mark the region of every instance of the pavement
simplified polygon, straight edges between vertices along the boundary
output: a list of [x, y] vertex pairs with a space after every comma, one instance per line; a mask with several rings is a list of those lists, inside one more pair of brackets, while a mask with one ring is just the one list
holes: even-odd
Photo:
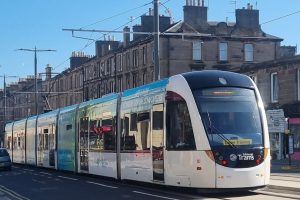
[[283, 159], [281, 160], [272, 160], [271, 163], [271, 178], [270, 183], [268, 187], [269, 189], [286, 190], [291, 191], [300, 192], [300, 160], [296, 161], [297, 160], [292, 160], [290, 164], [289, 159]]

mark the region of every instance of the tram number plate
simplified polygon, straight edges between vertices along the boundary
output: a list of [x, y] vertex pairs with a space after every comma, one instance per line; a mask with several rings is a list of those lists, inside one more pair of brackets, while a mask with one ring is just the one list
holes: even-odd
[[223, 143], [225, 145], [232, 145], [230, 144], [239, 145], [248, 145], [252, 144], [252, 139], [230, 139], [227, 141], [224, 140]]

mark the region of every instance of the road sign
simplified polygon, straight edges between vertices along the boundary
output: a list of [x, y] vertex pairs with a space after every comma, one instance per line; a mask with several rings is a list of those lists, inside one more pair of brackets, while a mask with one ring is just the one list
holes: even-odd
[[285, 131], [285, 122], [284, 111], [282, 109], [279, 109], [275, 110], [268, 110], [266, 111], [268, 127], [270, 133], [284, 133]]

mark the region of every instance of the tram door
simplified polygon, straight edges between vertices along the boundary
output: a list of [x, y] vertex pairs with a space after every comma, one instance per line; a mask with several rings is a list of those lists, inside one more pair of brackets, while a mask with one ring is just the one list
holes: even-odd
[[158, 104], [153, 106], [152, 113], [152, 150], [153, 170], [153, 180], [156, 181], [164, 181], [164, 138], [163, 121], [164, 117], [163, 112], [164, 107], [163, 104]]
[[80, 150], [79, 148], [80, 158], [80, 171], [88, 171], [88, 151], [89, 153], [88, 144], [89, 139], [88, 136], [88, 128], [89, 118], [87, 117], [85, 117], [80, 119], [79, 130], [79, 144]]
[[50, 126], [49, 141], [49, 165], [53, 167], [57, 166], [56, 165], [55, 156], [55, 138], [56, 128], [55, 124], [51, 124]]

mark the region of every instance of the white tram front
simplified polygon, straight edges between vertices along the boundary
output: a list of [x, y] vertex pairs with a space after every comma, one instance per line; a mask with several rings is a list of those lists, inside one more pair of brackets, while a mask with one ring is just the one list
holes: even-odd
[[164, 165], [165, 167], [165, 184], [169, 185], [198, 188], [214, 188], [218, 189], [233, 188], [252, 188], [263, 187], [269, 183], [270, 169], [269, 139], [265, 114], [261, 98], [259, 93], [253, 81], [247, 76], [229, 72], [211, 71], [204, 71], [200, 72], [193, 72], [175, 76], [170, 78], [166, 88], [166, 136]]

